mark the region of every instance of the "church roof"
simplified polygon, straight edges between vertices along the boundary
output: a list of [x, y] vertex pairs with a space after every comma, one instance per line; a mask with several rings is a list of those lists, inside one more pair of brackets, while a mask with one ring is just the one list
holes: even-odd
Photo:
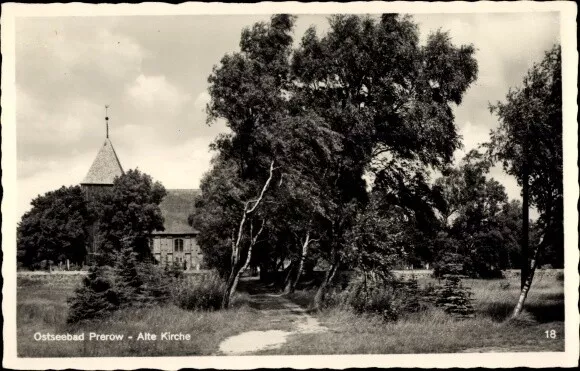
[[115, 177], [123, 175], [123, 170], [110, 140], [106, 138], [104, 143], [97, 155], [86, 176], [80, 184], [91, 184], [112, 185]]
[[197, 189], [167, 189], [167, 194], [159, 206], [164, 218], [164, 231], [153, 231], [153, 235], [189, 234], [197, 234], [198, 232], [193, 227], [188, 224], [188, 217], [194, 210], [195, 197], [201, 193], [201, 191]]

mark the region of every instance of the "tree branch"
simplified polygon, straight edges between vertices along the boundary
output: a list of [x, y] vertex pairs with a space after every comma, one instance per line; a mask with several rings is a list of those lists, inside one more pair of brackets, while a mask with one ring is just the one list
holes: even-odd
[[248, 201], [247, 204], [249, 204], [249, 202], [254, 202], [254, 204], [251, 209], [250, 209], [246, 211], [245, 209], [245, 214], [249, 214], [255, 211], [255, 210], [259, 204], [263, 197], [270, 183], [273, 176], [274, 166], [274, 160], [271, 161], [269, 172], [269, 176], [263, 187], [259, 196], [256, 200], [252, 201]]

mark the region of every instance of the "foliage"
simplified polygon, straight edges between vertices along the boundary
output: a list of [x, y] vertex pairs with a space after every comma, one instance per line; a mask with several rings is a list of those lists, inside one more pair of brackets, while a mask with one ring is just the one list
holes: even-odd
[[457, 168], [449, 169], [446, 175], [437, 179], [434, 184], [440, 191], [445, 201], [445, 206], [439, 211], [443, 230], [435, 240], [435, 275], [446, 274], [445, 268], [449, 263], [462, 264], [461, 273], [473, 277], [491, 278], [501, 276], [501, 270], [514, 267], [518, 262], [518, 234], [521, 227], [521, 216], [517, 213], [518, 202], [509, 202], [503, 186], [493, 179], [487, 177], [491, 164], [483, 155], [475, 150], [471, 150]]
[[88, 204], [86, 203], [80, 186], [64, 187], [38, 196], [31, 202], [32, 206], [31, 210], [25, 213], [18, 225], [17, 234], [17, 254], [18, 262], [29, 268], [39, 267], [42, 261], [47, 260], [55, 262], [68, 259], [74, 263], [82, 263], [86, 254], [85, 242], [89, 226], [93, 219], [93, 215]]
[[154, 266], [151, 262], [142, 262], [138, 261], [134, 246], [131, 245], [124, 241], [124, 247], [117, 255], [115, 262], [115, 289], [117, 293], [121, 307], [140, 307], [158, 304], [162, 304], [169, 301], [171, 285], [174, 278], [170, 274], [158, 266]]
[[387, 279], [379, 278], [371, 274], [363, 273], [351, 282], [345, 290], [335, 289], [325, 298], [324, 307], [344, 307], [352, 309], [357, 313], [372, 313], [380, 315], [386, 321], [395, 321], [408, 314], [418, 312], [426, 309], [425, 300], [423, 300], [422, 293], [415, 278], [411, 278], [407, 280], [394, 279], [394, 278]]
[[443, 287], [438, 290], [438, 298], [436, 302], [436, 306], [441, 306], [448, 313], [459, 318], [470, 318], [474, 317], [474, 309], [472, 304], [471, 293], [470, 289], [468, 287], [464, 287], [461, 282], [461, 276], [456, 274], [449, 274], [445, 276], [445, 283]]
[[224, 280], [216, 274], [212, 274], [195, 280], [180, 280], [173, 292], [173, 301], [179, 308], [190, 310], [216, 310], [220, 308], [222, 300], [226, 287]]
[[562, 136], [562, 92], [561, 69], [561, 47], [555, 44], [552, 49], [546, 52], [543, 60], [533, 65], [524, 78], [522, 86], [510, 89], [504, 101], [490, 106], [491, 112], [497, 115], [500, 127], [492, 132], [489, 153], [493, 158], [501, 161], [506, 172], [514, 176], [520, 186], [529, 183], [529, 201], [539, 212], [538, 226], [542, 232], [545, 250], [550, 255], [544, 259], [551, 260], [559, 267], [563, 262], [563, 177]]
[[125, 308], [136, 308], [162, 304], [169, 301], [174, 278], [161, 268], [148, 261], [138, 261], [134, 245], [130, 244], [135, 240], [128, 238], [122, 240], [122, 250], [114, 254], [113, 264], [109, 265], [111, 256], [106, 259], [102, 256], [90, 267], [88, 275], [84, 278], [80, 287], [75, 291], [75, 295], [69, 299], [69, 322], [76, 322], [102, 316], [109, 312]]
[[380, 209], [376, 202], [371, 202], [364, 211], [359, 214], [352, 229], [347, 232], [345, 237], [345, 241], [348, 246], [345, 250], [344, 255], [344, 261], [351, 267], [355, 267], [366, 272], [372, 272], [385, 279], [391, 278], [390, 271], [398, 261], [403, 251], [403, 243], [402, 239], [404, 236], [401, 226], [406, 222], [401, 218], [401, 214], [391, 211], [390, 215]]
[[114, 255], [122, 250], [125, 243], [132, 245], [140, 260], [150, 256], [149, 235], [153, 230], [163, 230], [163, 219], [159, 205], [166, 194], [165, 188], [158, 182], [154, 182], [150, 176], [137, 170], [130, 170], [121, 176], [116, 178], [111, 192], [104, 195], [97, 201], [100, 212], [99, 219], [99, 232], [101, 236], [102, 245], [100, 249], [104, 259], [111, 263]]
[[114, 278], [114, 272], [111, 267], [103, 265], [92, 265], [87, 276], [83, 278], [81, 285], [75, 291], [73, 296], [67, 300], [69, 307], [67, 322], [72, 323], [105, 316], [119, 308], [120, 302], [118, 294], [115, 289]]
[[433, 265], [433, 275], [439, 278], [449, 274], [465, 274], [464, 265], [469, 257], [457, 252], [459, 249], [459, 242], [451, 237], [444, 235], [440, 235], [438, 239], [434, 242], [439, 252], [436, 260]]
[[213, 168], [202, 178], [200, 186], [201, 195], [196, 198], [194, 214], [189, 217], [189, 222], [197, 228], [200, 232], [197, 238], [198, 243], [204, 255], [204, 261], [211, 267], [217, 269], [220, 275], [224, 276], [228, 274], [231, 268], [230, 263], [231, 252], [230, 247], [233, 240], [233, 232], [237, 219], [242, 211], [242, 197], [246, 191], [236, 175], [238, 169], [234, 161], [222, 161], [215, 159]]
[[[251, 229], [264, 222], [264, 241], [255, 245], [256, 257], [266, 261], [252, 263], [273, 269], [285, 259], [298, 260], [306, 235], [316, 240], [308, 251], [309, 257], [327, 262], [330, 270], [325, 282], [332, 279], [337, 268], [356, 261], [355, 256], [380, 257], [379, 249], [389, 261], [395, 245], [374, 243], [396, 239], [397, 232], [382, 228], [403, 207], [416, 225], [428, 225], [429, 206], [425, 166], [440, 167], [449, 162], [460, 142], [454, 124], [452, 105], [461, 103], [462, 96], [478, 74], [473, 45], [454, 47], [448, 34], [437, 32], [429, 36], [426, 45], [420, 46], [417, 26], [408, 16], [386, 15], [374, 17], [340, 15], [329, 17], [330, 29], [324, 36], [318, 36], [314, 28], [307, 29], [297, 49], [292, 50], [294, 16], [274, 15], [269, 23], [258, 23], [242, 32], [239, 52], [224, 56], [209, 78], [211, 100], [208, 106], [208, 124], [223, 118], [232, 133], [218, 137], [211, 147], [218, 152], [212, 167], [201, 183], [202, 194], [191, 220], [200, 230], [199, 243], [210, 265], [228, 273], [233, 238], [244, 203], [254, 197], [268, 175], [268, 166], [273, 160], [277, 167], [272, 192], [264, 198], [263, 208], [249, 220], [243, 237], [247, 243]], [[382, 195], [393, 194], [395, 198], [386, 197], [382, 208], [387, 216], [364, 216], [370, 199], [363, 175], [369, 171], [375, 174], [375, 188], [384, 190]], [[418, 236], [411, 249], [418, 251], [425, 238]], [[360, 241], [351, 250], [349, 241]], [[409, 162], [415, 171], [406, 171]]]

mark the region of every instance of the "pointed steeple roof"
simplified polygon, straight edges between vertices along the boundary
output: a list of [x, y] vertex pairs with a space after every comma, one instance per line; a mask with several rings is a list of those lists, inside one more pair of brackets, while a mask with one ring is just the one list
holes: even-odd
[[107, 137], [103, 145], [97, 155], [86, 176], [81, 184], [89, 184], [112, 185], [115, 177], [123, 175], [124, 173], [119, 160], [116, 154], [110, 139]]

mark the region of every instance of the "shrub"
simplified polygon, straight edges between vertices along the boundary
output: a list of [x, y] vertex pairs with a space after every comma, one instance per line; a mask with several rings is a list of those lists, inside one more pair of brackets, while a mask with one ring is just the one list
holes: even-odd
[[140, 263], [138, 266], [138, 271], [142, 281], [142, 286], [141, 290], [142, 294], [141, 301], [144, 305], [163, 304], [170, 301], [172, 288], [176, 280], [165, 272], [164, 269], [159, 266], [148, 263]]
[[132, 245], [128, 244], [116, 255], [115, 264], [115, 289], [119, 297], [121, 307], [141, 307], [164, 303], [169, 299], [171, 284], [174, 280], [171, 272], [167, 272], [147, 261], [137, 261], [137, 255]]
[[385, 280], [365, 280], [364, 276], [355, 278], [344, 291], [336, 288], [329, 292], [325, 300], [324, 307], [339, 307], [350, 308], [359, 313], [372, 313], [380, 315], [385, 321], [395, 321], [405, 314], [421, 311], [426, 308], [422, 298], [422, 293], [414, 277], [408, 280], [399, 280], [395, 279]]
[[422, 289], [420, 289], [420, 293], [419, 294], [423, 300], [433, 304], [437, 302], [438, 296], [438, 287], [432, 283], [430, 282]]
[[461, 276], [457, 275], [446, 275], [446, 278], [444, 286], [438, 290], [438, 298], [435, 305], [442, 307], [448, 313], [459, 318], [470, 318], [474, 317], [474, 311], [471, 298], [472, 294], [469, 288], [462, 285], [461, 280]]
[[102, 259], [90, 268], [88, 274], [83, 280], [81, 286], [75, 290], [74, 296], [69, 299], [69, 315], [67, 321], [71, 323], [103, 316], [108, 313], [122, 308], [133, 307], [144, 307], [167, 302], [170, 297], [172, 284], [174, 279], [162, 269], [148, 262], [141, 262], [136, 259], [137, 255], [131, 246], [127, 245], [113, 257], [114, 267], [109, 266], [105, 262], [109, 260]]
[[167, 275], [178, 280], [184, 277], [184, 270], [182, 266], [178, 263], [177, 262], [173, 262], [173, 264], [171, 264], [165, 265], [164, 269], [166, 274]]
[[173, 300], [176, 305], [182, 309], [191, 310], [199, 309], [204, 310], [216, 310], [220, 308], [223, 296], [225, 292], [226, 288], [225, 282], [216, 273], [212, 273], [195, 280], [180, 279], [173, 292]]
[[75, 295], [67, 300], [69, 307], [67, 322], [72, 323], [84, 320], [102, 317], [119, 308], [120, 304], [119, 296], [114, 286], [114, 270], [107, 266], [103, 265], [94, 265], [89, 270], [87, 276], [83, 278], [81, 285], [75, 291]]

